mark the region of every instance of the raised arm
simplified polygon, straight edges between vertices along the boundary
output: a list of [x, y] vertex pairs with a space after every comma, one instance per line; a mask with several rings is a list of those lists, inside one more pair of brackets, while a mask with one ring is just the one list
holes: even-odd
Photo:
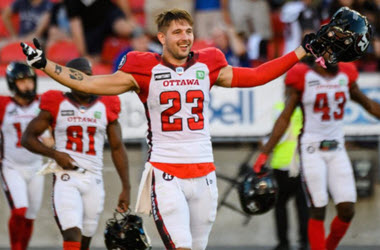
[[300, 100], [300, 94], [297, 90], [292, 87], [286, 87], [286, 91], [287, 97], [285, 107], [281, 114], [277, 119], [275, 123], [270, 137], [266, 144], [263, 147], [260, 154], [257, 159], [254, 165], [254, 171], [258, 173], [265, 164], [268, 158], [268, 156], [283, 136], [289, 125], [290, 120], [293, 113]]
[[111, 150], [112, 159], [118, 173], [122, 186], [122, 190], [119, 196], [118, 203], [118, 209], [122, 212], [127, 212], [130, 202], [130, 191], [129, 170], [128, 159], [126, 150], [124, 145], [122, 141], [122, 137], [121, 128], [119, 123], [116, 119], [114, 122], [110, 123], [107, 127], [107, 133], [110, 146]]
[[283, 56], [267, 62], [255, 68], [251, 68], [235, 67], [228, 66], [222, 69], [219, 74], [217, 81], [215, 84], [219, 86], [228, 88], [233, 87], [240, 87], [242, 88], [253, 87], [265, 84], [275, 79], [283, 74], [298, 62], [302, 58], [306, 55], [306, 52], [301, 45], [294, 51]]
[[63, 85], [75, 90], [90, 94], [103, 95], [117, 95], [131, 90], [138, 91], [139, 90], [138, 85], [132, 75], [119, 71], [113, 74], [107, 75], [89, 76], [77, 70], [60, 65], [45, 58], [45, 55], [37, 39], [33, 40], [36, 49], [24, 43], [21, 43], [24, 53], [27, 57], [27, 62], [29, 65], [42, 70], [52, 78]]
[[380, 119], [380, 104], [369, 98], [360, 90], [356, 82], [354, 83], [353, 83], [350, 89], [350, 95], [351, 99], [359, 104], [368, 112], [372, 115]]

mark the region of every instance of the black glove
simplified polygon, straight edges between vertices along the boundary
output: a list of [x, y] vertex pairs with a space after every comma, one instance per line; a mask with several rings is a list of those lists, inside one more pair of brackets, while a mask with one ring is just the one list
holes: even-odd
[[35, 37], [33, 40], [34, 46], [35, 44], [36, 49], [32, 48], [32, 47], [25, 43], [20, 43], [21, 46], [24, 54], [27, 56], [27, 63], [28, 65], [38, 69], [44, 69], [47, 63], [47, 62], [44, 51], [43, 51], [39, 42]]
[[321, 56], [325, 51], [325, 47], [323, 43], [317, 39], [317, 38], [316, 34], [312, 33], [310, 33], [305, 35], [302, 41], [302, 46], [308, 54], [309, 53], [310, 53], [317, 57]]

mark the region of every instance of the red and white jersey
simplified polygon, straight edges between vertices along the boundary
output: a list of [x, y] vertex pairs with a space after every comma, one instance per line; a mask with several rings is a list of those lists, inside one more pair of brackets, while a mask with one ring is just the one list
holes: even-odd
[[31, 152], [21, 146], [21, 138], [22, 134], [31, 120], [37, 116], [39, 112], [39, 99], [37, 98], [31, 103], [29, 105], [21, 106], [11, 97], [5, 96], [0, 96], [0, 119], [1, 131], [3, 139], [3, 164], [13, 167], [42, 167], [42, 156]]
[[190, 54], [186, 64], [179, 66], [172, 65], [162, 60], [160, 55], [152, 53], [130, 52], [120, 66], [121, 71], [132, 74], [141, 90], [138, 94], [146, 109], [148, 124], [148, 142], [151, 151], [149, 161], [156, 167], [168, 173], [181, 178], [191, 178], [205, 175], [209, 172], [214, 170], [212, 148], [209, 130], [209, 118], [208, 107], [210, 100], [210, 89], [217, 79], [220, 69], [228, 65], [223, 53], [215, 48], [207, 48]]
[[339, 72], [334, 76], [330, 77], [322, 76], [304, 64], [298, 64], [288, 71], [285, 80], [286, 85], [294, 87], [302, 93], [301, 104], [304, 116], [303, 130], [301, 134], [301, 143], [318, 142], [324, 140], [344, 140], [343, 122], [345, 105], [350, 98], [349, 90], [351, 86], [358, 79], [358, 72], [354, 65], [350, 63], [339, 63]]
[[107, 125], [117, 119], [120, 111], [120, 99], [116, 96], [104, 96], [98, 97], [92, 102], [85, 106], [80, 105], [71, 98], [69, 93], [64, 93], [60, 91], [51, 90], [43, 94], [41, 97], [40, 109], [50, 112], [53, 117], [52, 125], [57, 151], [68, 153], [81, 167], [97, 174], [101, 174], [103, 163], [103, 151], [106, 134]]

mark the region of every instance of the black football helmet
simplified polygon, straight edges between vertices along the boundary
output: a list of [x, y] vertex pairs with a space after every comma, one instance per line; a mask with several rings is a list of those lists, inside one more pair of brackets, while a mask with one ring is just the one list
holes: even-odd
[[[34, 99], [36, 95], [37, 83], [37, 77], [35, 71], [29, 66], [25, 63], [24, 62], [20, 62], [14, 61], [16, 62], [12, 62], [7, 66], [6, 71], [6, 78], [8, 86], [10, 91], [24, 98], [30, 99]], [[18, 89], [16, 84], [16, 80], [20, 79], [24, 79], [25, 78], [32, 78], [34, 82], [34, 89], [31, 91], [22, 92]]]
[[317, 39], [321, 41], [325, 47], [325, 51], [330, 54], [328, 61], [329, 63], [348, 62], [356, 60], [362, 57], [365, 53], [369, 45], [372, 34], [372, 30], [370, 25], [368, 22], [366, 17], [355, 11], [347, 7], [342, 7], [335, 13], [329, 23], [321, 27], [317, 34]]
[[272, 175], [271, 171], [267, 168], [263, 168], [259, 175], [255, 173], [252, 169], [248, 172], [243, 181], [238, 186], [239, 191], [239, 195], [241, 206], [244, 212], [251, 215], [257, 215], [262, 214], [270, 210], [274, 205], [276, 201], [277, 191], [277, 184]]
[[143, 222], [141, 217], [132, 214], [128, 212], [126, 213], [120, 213], [115, 211], [113, 218], [109, 219], [106, 223], [106, 227], [104, 232], [105, 240], [105, 244], [108, 250], [142, 250], [151, 249], [149, 237], [146, 234], [143, 228]]

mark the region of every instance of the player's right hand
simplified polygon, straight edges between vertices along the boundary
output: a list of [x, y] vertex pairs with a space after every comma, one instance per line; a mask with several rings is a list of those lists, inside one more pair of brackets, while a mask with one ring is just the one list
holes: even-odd
[[68, 170], [76, 170], [78, 167], [73, 158], [71, 158], [69, 154], [63, 152], [57, 151], [55, 151], [54, 155], [54, 159], [60, 167], [61, 166], [63, 169]]
[[265, 153], [260, 153], [256, 160], [256, 161], [253, 166], [253, 169], [256, 174], [259, 174], [262, 170], [266, 163], [268, 158], [268, 155], [264, 154]]
[[305, 35], [302, 41], [302, 46], [305, 50], [306, 52], [317, 56], [321, 56], [324, 52], [325, 51], [325, 47], [323, 43], [317, 39], [317, 38], [316, 34], [312, 33], [310, 33]]
[[28, 65], [38, 69], [44, 69], [47, 63], [47, 62], [44, 51], [43, 51], [39, 42], [36, 38], [35, 39], [34, 37], [33, 42], [36, 48], [35, 49], [25, 43], [20, 43], [21, 46], [24, 54], [27, 56], [27, 63]]

